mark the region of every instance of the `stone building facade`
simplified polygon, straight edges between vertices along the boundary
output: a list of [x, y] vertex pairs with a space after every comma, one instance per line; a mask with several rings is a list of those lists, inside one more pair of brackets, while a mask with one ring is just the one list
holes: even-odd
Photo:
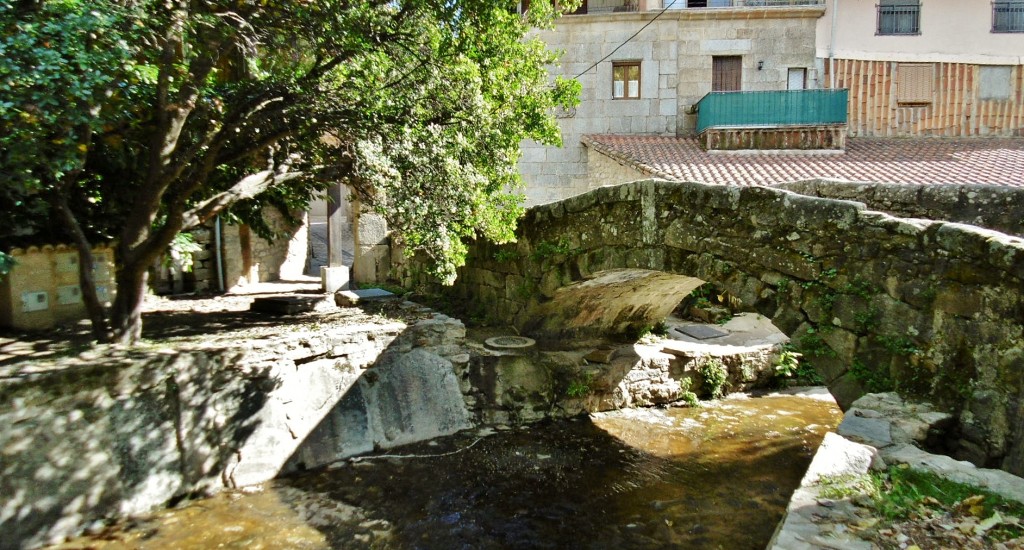
[[[693, 105], [711, 91], [724, 66], [732, 62], [739, 89], [747, 91], [785, 90], [792, 74], [802, 74], [801, 87], [819, 88], [815, 59], [815, 33], [818, 19], [824, 14], [824, 5], [804, 2], [811, 5], [757, 7], [747, 6], [699, 9], [695, 8], [661, 10], [661, 5], [647, 6], [649, 11], [623, 12], [606, 10], [562, 17], [553, 29], [539, 34], [551, 49], [564, 51], [560, 64], [552, 73], [577, 78], [583, 87], [580, 105], [570, 112], [560, 114], [564, 147], [550, 147], [528, 142], [523, 144], [523, 156], [519, 165], [527, 189], [527, 204], [538, 204], [578, 194], [591, 188], [587, 170], [587, 151], [581, 141], [585, 134], [690, 135], [697, 127]], [[628, 92], [629, 82], [622, 83], [624, 97], [616, 97], [617, 66], [639, 65], [639, 80], [635, 95]]]

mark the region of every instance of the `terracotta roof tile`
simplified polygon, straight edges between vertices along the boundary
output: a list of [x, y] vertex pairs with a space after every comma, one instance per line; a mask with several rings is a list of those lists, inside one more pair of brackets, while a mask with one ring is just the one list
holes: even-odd
[[848, 138], [846, 151], [842, 153], [808, 152], [705, 152], [694, 138], [600, 134], [584, 136], [584, 143], [598, 151], [629, 163], [642, 171], [667, 179], [727, 185], [768, 185], [800, 180], [822, 178], [886, 183], [925, 184], [941, 183], [988, 184], [1024, 187], [1024, 138], [918, 138], [910, 139]]

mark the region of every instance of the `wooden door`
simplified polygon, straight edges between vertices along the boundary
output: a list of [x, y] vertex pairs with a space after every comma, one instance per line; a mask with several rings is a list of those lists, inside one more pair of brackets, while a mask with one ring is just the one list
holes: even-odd
[[740, 91], [742, 79], [742, 56], [713, 56], [712, 91]]

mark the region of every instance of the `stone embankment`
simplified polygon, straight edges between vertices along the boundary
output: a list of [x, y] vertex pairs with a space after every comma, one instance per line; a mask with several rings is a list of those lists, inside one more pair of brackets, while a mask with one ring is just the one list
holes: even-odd
[[472, 424], [462, 399], [456, 372], [468, 365], [462, 322], [436, 313], [416, 321], [334, 327], [306, 326], [272, 337], [211, 346], [195, 345], [126, 351], [99, 349], [74, 358], [26, 363], [7, 373], [0, 386], [0, 495], [0, 548], [26, 548], [58, 540], [102, 518], [138, 514], [180, 496], [260, 483], [292, 469], [314, 467], [358, 453], [451, 434]]
[[977, 468], [973, 464], [924, 450], [942, 444], [946, 433], [955, 423], [952, 415], [936, 410], [927, 403], [909, 403], [893, 393], [867, 394], [855, 402], [847, 412], [836, 433], [826, 435], [799, 487], [792, 497], [785, 516], [770, 544], [768, 550], [815, 550], [824, 549], [871, 550], [876, 547], [856, 534], [849, 526], [862, 526], [873, 521], [866, 510], [854, 504], [855, 495], [839, 499], [829, 495], [826, 488], [875, 469], [882, 470], [889, 466], [901, 465], [935, 474], [946, 479], [982, 488], [1010, 500], [1024, 503], [1024, 479], [1000, 470]]

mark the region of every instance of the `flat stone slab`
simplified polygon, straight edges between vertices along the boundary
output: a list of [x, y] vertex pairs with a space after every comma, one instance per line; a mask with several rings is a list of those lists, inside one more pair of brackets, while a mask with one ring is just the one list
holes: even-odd
[[323, 297], [305, 296], [290, 296], [272, 296], [255, 298], [250, 306], [250, 311], [280, 315], [291, 315], [306, 312], [313, 311], [316, 305]]
[[846, 414], [843, 420], [837, 429], [838, 434], [858, 442], [878, 448], [886, 447], [893, 444], [890, 421], [882, 418], [863, 417], [857, 414], [857, 410], [852, 410], [853, 414]]
[[335, 293], [335, 301], [338, 306], [345, 307], [349, 307], [357, 305], [362, 302], [382, 300], [396, 298], [396, 295], [388, 291], [381, 289], [361, 289], [357, 290], [342, 290]]
[[616, 349], [599, 348], [590, 352], [584, 357], [587, 361], [605, 364], [610, 364], [617, 351]]
[[729, 335], [728, 332], [706, 325], [685, 325], [687, 326], [675, 327], [671, 330], [677, 331], [687, 336], [701, 340], [716, 338]]

